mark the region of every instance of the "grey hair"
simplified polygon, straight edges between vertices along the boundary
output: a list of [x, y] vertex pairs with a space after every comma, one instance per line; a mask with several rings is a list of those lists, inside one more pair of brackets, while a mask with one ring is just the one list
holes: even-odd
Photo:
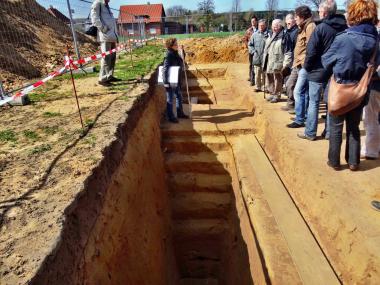
[[287, 14], [285, 19], [288, 20], [288, 19], [293, 20], [294, 20], [294, 15], [292, 13], [288, 13], [290, 14]]
[[283, 25], [282, 20], [278, 19], [274, 19], [272, 22], [272, 26], [277, 25], [279, 25], [283, 27]]
[[329, 14], [327, 15], [332, 15], [336, 14], [337, 10], [337, 5], [335, 0], [325, 0], [320, 4], [319, 8], [321, 8]]
[[264, 19], [260, 19], [258, 22], [258, 23], [262, 23], [266, 24], [266, 20]]

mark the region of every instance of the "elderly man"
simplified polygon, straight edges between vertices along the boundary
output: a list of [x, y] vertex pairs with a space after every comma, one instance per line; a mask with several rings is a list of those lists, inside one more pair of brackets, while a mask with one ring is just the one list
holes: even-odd
[[315, 28], [315, 24], [312, 19], [312, 12], [308, 6], [301, 6], [295, 9], [295, 19], [297, 24], [299, 28], [296, 44], [294, 51], [294, 55], [293, 68], [296, 68], [298, 72], [298, 76], [296, 85], [294, 89], [295, 107], [296, 118], [295, 121], [287, 125], [288, 128], [299, 128], [304, 127], [306, 116], [306, 112], [308, 104], [308, 86], [307, 71], [303, 67], [306, 55], [306, 47], [311, 35]]
[[[251, 26], [248, 30], [247, 28], [244, 38], [244, 41], [247, 47], [252, 36], [257, 30], [257, 25], [258, 25], [256, 16], [253, 16], [251, 20]], [[255, 83], [255, 77], [254, 70], [252, 64], [252, 56], [253, 56], [250, 52], [249, 54], [249, 76], [248, 81], [250, 81], [252, 87]]]
[[252, 35], [248, 45], [250, 55], [252, 55], [252, 65], [254, 70], [255, 78], [255, 84], [256, 86], [255, 91], [261, 91], [262, 85], [265, 83], [264, 74], [262, 71], [262, 66], [265, 44], [269, 36], [266, 25], [266, 21], [264, 19], [260, 19], [258, 25], [258, 31]]
[[294, 58], [294, 51], [296, 43], [298, 32], [298, 28], [293, 14], [288, 14], [286, 17], [286, 28], [284, 40], [284, 51], [285, 53], [283, 65], [283, 76], [285, 76], [290, 73], [290, 74], [285, 81], [286, 93], [288, 97], [287, 105], [280, 108], [285, 111], [289, 111], [290, 113], [294, 113], [294, 96], [293, 92], [297, 81], [298, 74], [298, 70], [295, 68], [292, 69], [292, 66]]
[[[118, 40], [116, 25], [116, 21], [114, 18], [109, 6], [109, 0], [95, 0], [92, 5], [91, 10], [91, 16], [92, 24], [97, 27], [98, 31], [97, 39], [101, 46], [101, 51], [104, 52], [114, 49]], [[99, 84], [105, 86], [112, 86], [112, 82], [121, 81], [113, 76], [116, 59], [116, 53], [112, 53], [101, 60], [101, 66], [99, 76]]]
[[336, 13], [337, 9], [337, 3], [333, 0], [326, 0], [319, 5], [319, 14], [321, 21], [312, 34], [307, 46], [304, 68], [306, 70], [309, 83], [309, 90], [308, 94], [309, 98], [309, 103], [307, 111], [307, 115], [305, 132], [298, 134], [298, 137], [310, 140], [315, 140], [317, 132], [318, 120], [319, 103], [322, 92], [332, 74], [323, 68], [321, 60], [322, 55], [329, 49], [337, 33], [344, 31], [347, 27], [346, 20], [344, 16]]
[[280, 99], [283, 83], [282, 71], [284, 58], [283, 48], [282, 43], [283, 43], [284, 31], [281, 20], [275, 19], [272, 23], [272, 36], [266, 40], [263, 63], [263, 69], [266, 73], [266, 87], [271, 95], [266, 99], [272, 103], [276, 103]]

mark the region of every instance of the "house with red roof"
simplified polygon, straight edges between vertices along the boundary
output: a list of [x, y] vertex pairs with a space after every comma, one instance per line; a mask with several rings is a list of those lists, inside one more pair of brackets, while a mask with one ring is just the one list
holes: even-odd
[[179, 23], [175, 22], [166, 22], [165, 20], [166, 16], [163, 4], [150, 4], [148, 1], [148, 4], [142, 5], [124, 5], [120, 6], [120, 11], [118, 19], [118, 24], [121, 28], [121, 34], [126, 35], [133, 37], [162, 35], [163, 34], [168, 34], [183, 33], [183, 25]]

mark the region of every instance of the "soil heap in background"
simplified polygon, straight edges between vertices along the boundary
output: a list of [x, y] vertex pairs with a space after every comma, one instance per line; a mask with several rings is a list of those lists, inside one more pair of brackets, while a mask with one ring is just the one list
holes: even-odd
[[[58, 67], [63, 66], [64, 56], [66, 53], [66, 45], [73, 46], [73, 41], [70, 26], [53, 16], [43, 7], [34, 0], [0, 0], [0, 78], [4, 83], [6, 90], [19, 86], [23, 83], [32, 79], [41, 77], [53, 71]], [[97, 48], [96, 42], [91, 38], [83, 34], [77, 33], [80, 44], [80, 50], [82, 54], [89, 54], [95, 52]]]
[[232, 62], [239, 63], [244, 63], [248, 62], [248, 50], [245, 46], [242, 40], [242, 36], [238, 35], [235, 35], [230, 37], [224, 38], [216, 38], [212, 37], [208, 38], [202, 38], [181, 40], [180, 44], [184, 45], [187, 54], [186, 59], [188, 63], [198, 63], [196, 64], [205, 63]]

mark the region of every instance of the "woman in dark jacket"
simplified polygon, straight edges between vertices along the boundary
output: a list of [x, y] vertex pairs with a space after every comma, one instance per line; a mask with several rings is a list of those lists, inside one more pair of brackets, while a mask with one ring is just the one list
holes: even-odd
[[[189, 117], [183, 113], [182, 101], [180, 76], [183, 65], [183, 61], [178, 52], [178, 44], [177, 39], [173, 38], [166, 39], [165, 45], [167, 49], [167, 53], [164, 60], [163, 69], [163, 81], [165, 89], [166, 89], [167, 105], [166, 113], [169, 121], [173, 123], [179, 123], [173, 112], [173, 104], [174, 94], [176, 98], [177, 117], [185, 119]], [[178, 81], [178, 85], [175, 87], [170, 86], [169, 81], [169, 69], [173, 66], [179, 66], [180, 68], [179, 76]]]
[[[333, 75], [338, 83], [345, 84], [358, 82], [364, 74], [367, 68], [367, 65], [375, 49], [378, 35], [375, 26], [377, 22], [377, 5], [375, 1], [371, 0], [356, 0], [348, 7], [348, 23], [350, 27], [343, 33], [337, 35], [329, 50], [322, 56], [322, 63], [325, 69], [333, 72]], [[330, 114], [330, 137], [329, 142], [328, 165], [332, 167], [336, 170], [340, 170], [340, 154], [344, 121], [346, 121], [346, 145], [345, 158], [349, 166], [350, 170], [354, 171], [358, 170], [360, 159], [360, 133], [359, 126], [362, 115], [363, 108], [366, 100], [360, 106], [350, 111], [343, 115], [337, 116]]]

